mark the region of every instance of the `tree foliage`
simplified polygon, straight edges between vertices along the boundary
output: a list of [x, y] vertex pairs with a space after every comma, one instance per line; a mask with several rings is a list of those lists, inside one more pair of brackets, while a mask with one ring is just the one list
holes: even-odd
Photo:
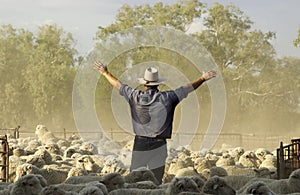
[[300, 45], [300, 27], [298, 30], [298, 38], [294, 40], [294, 46], [297, 47]]
[[[199, 28], [197, 32], [193, 34], [211, 54], [219, 68], [220, 74], [223, 76], [227, 91], [228, 109], [224, 130], [231, 132], [243, 130], [244, 132], [251, 131], [256, 128], [263, 130], [268, 130], [275, 123], [271, 121], [284, 113], [292, 118], [296, 115], [292, 108], [298, 108], [299, 99], [299, 95], [292, 96], [298, 88], [287, 87], [288, 83], [292, 82], [296, 78], [284, 77], [286, 82], [282, 83], [277, 79], [283, 77], [283, 72], [287, 73], [294, 70], [291, 65], [287, 66], [282, 66], [282, 62], [276, 59], [276, 53], [274, 48], [271, 43], [271, 40], [276, 38], [275, 32], [263, 32], [260, 30], [252, 29], [253, 22], [237, 7], [231, 4], [225, 6], [218, 3], [209, 8], [197, 1], [188, 1], [165, 6], [161, 3], [154, 4], [152, 7], [148, 5], [131, 7], [126, 4], [121, 8], [114, 23], [106, 27], [99, 27], [97, 34], [97, 39], [103, 40], [108, 38], [112, 34], [134, 26], [153, 25], [165, 26], [186, 32], [189, 26], [195, 21], [202, 21], [203, 29]], [[182, 62], [178, 56], [160, 50], [155, 55], [157, 60], [180, 67], [178, 61]], [[148, 59], [153, 55], [153, 51], [146, 49], [142, 50], [138, 49], [134, 52], [135, 56], [131, 54], [133, 65], [140, 60], [136, 59]], [[116, 69], [126, 63], [126, 58], [119, 57], [114, 69]], [[261, 126], [248, 120], [249, 118], [262, 120]], [[192, 71], [189, 63], [185, 62], [186, 67], [185, 72]], [[282, 130], [283, 126], [278, 125], [275, 129]], [[296, 61], [284, 59], [293, 64]], [[208, 101], [202, 98], [203, 103]], [[291, 90], [287, 94], [287, 89]], [[272, 118], [268, 115], [272, 113]]]
[[57, 125], [63, 126], [65, 121], [65, 123], [72, 122], [72, 120], [65, 120], [64, 116], [72, 117], [71, 112], [71, 96], [73, 80], [75, 73], [75, 67], [74, 69], [76, 51], [74, 48], [74, 41], [71, 35], [64, 32], [62, 28], [55, 25], [49, 25], [41, 26], [38, 30], [37, 35], [23, 29], [15, 29], [10, 25], [4, 25], [0, 31], [0, 69], [1, 95], [1, 127], [10, 127], [20, 125], [25, 126], [35, 125], [39, 123], [49, 124], [50, 126]]

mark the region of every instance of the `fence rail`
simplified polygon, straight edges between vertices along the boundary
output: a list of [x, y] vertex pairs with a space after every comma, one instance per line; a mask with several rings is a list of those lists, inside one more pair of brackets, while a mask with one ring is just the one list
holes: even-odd
[[[181, 133], [172, 137], [171, 141], [175, 142], [180, 145], [186, 145], [187, 140], [191, 137], [193, 138], [190, 145], [193, 150], [197, 150], [201, 148], [201, 144], [204, 138], [212, 136], [216, 137], [217, 135], [217, 140], [214, 144], [213, 149], [219, 149], [225, 144], [232, 145], [230, 146], [236, 147], [240, 146], [246, 149], [265, 148], [272, 151], [276, 150], [279, 146], [280, 142], [286, 143], [290, 143], [292, 136], [266, 136], [251, 134], [227, 133], [222, 133], [218, 135], [210, 134], [197, 133], [193, 134], [185, 133]], [[72, 130], [63, 129], [60, 131], [51, 131], [56, 137], [65, 139], [73, 135], [79, 135], [83, 137], [87, 137], [89, 136], [96, 140], [97, 136], [103, 133], [98, 131], [87, 130], [84, 132], [80, 131], [80, 132]], [[115, 130], [111, 129], [104, 132], [109, 138], [117, 142], [122, 142], [128, 140], [132, 140], [134, 134], [121, 130]], [[0, 129], [0, 134], [8, 134], [13, 135], [14, 138], [18, 138], [35, 137], [34, 130], [30, 131], [20, 130], [20, 126], [14, 128], [4, 129]]]

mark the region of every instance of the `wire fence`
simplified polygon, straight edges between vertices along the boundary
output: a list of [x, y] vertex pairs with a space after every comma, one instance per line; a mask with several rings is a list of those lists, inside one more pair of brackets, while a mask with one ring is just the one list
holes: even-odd
[[[290, 143], [291, 139], [295, 138], [294, 136], [288, 135], [283, 136], [279, 135], [270, 136], [266, 135], [246, 134], [236, 133], [222, 133], [218, 135], [210, 134], [197, 133], [193, 134], [185, 133], [179, 133], [168, 141], [173, 141], [180, 145], [185, 145], [187, 137], [193, 137], [193, 138], [190, 144], [191, 149], [196, 151], [200, 149], [203, 139], [209, 139], [214, 140], [215, 136], [217, 139], [212, 149], [221, 149], [224, 145], [228, 145], [234, 147], [242, 147], [248, 150], [259, 148], [265, 148], [271, 151], [273, 151], [280, 147], [280, 142], [286, 143]], [[51, 131], [56, 137], [66, 139], [73, 135], [78, 135], [85, 138], [90, 137], [94, 139], [99, 135], [99, 140], [103, 133], [112, 140], [116, 142], [122, 142], [132, 140], [134, 137], [134, 135], [128, 132], [121, 130], [116, 130], [112, 129], [102, 132], [92, 130], [80, 131], [80, 132], [72, 130], [63, 129], [59, 131]], [[0, 129], [0, 134], [4, 134], [14, 138], [18, 138], [35, 137], [34, 131], [20, 130], [20, 126], [14, 128]]]

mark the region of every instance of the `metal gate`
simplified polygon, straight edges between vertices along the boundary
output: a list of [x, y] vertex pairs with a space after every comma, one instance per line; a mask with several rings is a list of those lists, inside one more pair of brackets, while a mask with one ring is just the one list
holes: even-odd
[[300, 139], [292, 139], [291, 141], [292, 143], [288, 145], [284, 146], [283, 147], [283, 142], [280, 142], [280, 148], [277, 149], [277, 169], [278, 179], [288, 178], [292, 171], [293, 172], [295, 170], [300, 168]]
[[0, 181], [3, 182], [8, 182], [9, 170], [9, 148], [7, 140], [7, 136], [5, 135], [1, 135], [0, 138], [1, 146], [0, 150], [1, 160], [1, 164], [0, 166], [1, 170], [1, 174]]

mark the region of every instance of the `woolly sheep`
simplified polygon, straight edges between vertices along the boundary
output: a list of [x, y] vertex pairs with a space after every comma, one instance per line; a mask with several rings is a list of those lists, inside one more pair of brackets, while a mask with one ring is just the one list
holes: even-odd
[[209, 178], [205, 183], [202, 189], [202, 192], [205, 193], [217, 195], [225, 195], [223, 194], [230, 195], [234, 195], [236, 194], [235, 190], [228, 185], [224, 179], [224, 178], [216, 176], [212, 176], [214, 177]]
[[199, 176], [198, 172], [192, 167], [188, 167], [181, 169], [177, 171], [175, 177], [180, 177], [187, 176], [185, 177]]
[[244, 148], [240, 147], [235, 147], [237, 148], [233, 148], [233, 149], [228, 151], [229, 155], [233, 157], [235, 162], [238, 162], [240, 157], [244, 154], [245, 151]]
[[46, 163], [42, 157], [38, 155], [30, 155], [26, 157], [26, 163], [27, 163], [37, 166], [38, 168], [42, 168]]
[[210, 176], [208, 177], [212, 177], [215, 176], [215, 175], [220, 177], [224, 177], [228, 175], [227, 171], [222, 167], [220, 167], [214, 166], [210, 168]]
[[212, 166], [209, 160], [201, 157], [200, 158], [196, 158], [194, 161], [194, 167], [198, 173], [200, 173], [205, 169], [210, 169]]
[[254, 182], [249, 185], [244, 189], [241, 192], [239, 189], [239, 194], [245, 194], [262, 195], [275, 195], [275, 194], [264, 182], [260, 181], [255, 181], [257, 182]]
[[256, 169], [252, 170], [254, 171], [252, 175], [232, 175], [224, 177], [225, 180], [227, 184], [233, 188], [233, 189], [238, 190], [249, 182], [250, 180], [262, 178], [270, 178], [271, 176], [271, 172], [266, 168], [261, 168], [260, 169]]
[[47, 181], [47, 182], [49, 185], [64, 182], [67, 177], [68, 171], [56, 169], [47, 168], [43, 168], [41, 169], [33, 165], [26, 163], [21, 165], [20, 164], [17, 168], [16, 173], [16, 180], [25, 175], [32, 174], [39, 174], [43, 176]]
[[239, 164], [240, 164], [245, 167], [256, 168], [258, 168], [260, 164], [261, 163], [259, 159], [258, 159], [253, 151], [246, 151], [239, 159]]
[[39, 194], [47, 184], [46, 180], [40, 175], [31, 174], [20, 177], [12, 186], [10, 192], [10, 194], [25, 195], [39, 195]]
[[146, 189], [156, 189], [159, 187], [151, 181], [140, 181], [142, 182], [129, 183], [125, 183], [124, 187], [127, 188], [131, 188]]
[[57, 143], [46, 143], [44, 146], [45, 149], [51, 154], [63, 155], [63, 153]]
[[18, 157], [22, 156], [26, 156], [27, 154], [27, 153], [24, 149], [20, 148], [15, 148], [13, 151], [13, 155]]
[[300, 169], [296, 169], [298, 170], [294, 170], [290, 175], [288, 179], [282, 179], [278, 180], [266, 179], [262, 181], [266, 181], [266, 185], [273, 191], [277, 194], [286, 194], [300, 192]]
[[172, 174], [176, 175], [176, 172], [181, 169], [184, 168], [188, 167], [187, 166], [186, 162], [178, 158], [175, 158], [175, 160], [174, 158], [169, 166], [167, 174], [168, 172], [168, 174]]
[[88, 186], [86, 187], [80, 191], [78, 195], [104, 195], [104, 192], [103, 194], [102, 190], [95, 186]]
[[108, 157], [110, 158], [105, 158], [105, 163], [104, 161], [103, 167], [101, 171], [102, 174], [104, 174], [118, 172], [122, 174], [125, 174], [127, 172], [128, 168], [126, 168], [124, 164], [118, 159], [113, 157]]
[[77, 193], [75, 192], [68, 192], [56, 186], [50, 186], [52, 185], [48, 186], [47, 186], [44, 188], [43, 189], [40, 193], [39, 195], [77, 195]]
[[142, 181], [151, 181], [158, 185], [159, 183], [154, 174], [152, 171], [145, 167], [141, 167], [133, 170], [128, 174], [124, 176], [126, 184], [127, 183], [132, 183]]
[[271, 171], [275, 173], [277, 170], [277, 158], [274, 156], [270, 154], [268, 154], [264, 156], [264, 160], [261, 163], [259, 167], [260, 168], [267, 168]]
[[256, 157], [262, 162], [264, 159], [265, 161], [265, 156], [268, 155], [272, 154], [270, 151], [264, 148], [259, 148], [257, 149], [256, 149], [254, 153], [255, 153]]
[[200, 190], [200, 192], [203, 187], [206, 181], [207, 180], [200, 176], [192, 176], [191, 179], [196, 183], [199, 190]]
[[117, 189], [110, 192], [109, 191], [109, 195], [167, 195], [164, 189], [141, 189], [135, 188], [127, 189], [129, 188], [124, 188], [122, 189]]
[[216, 166], [220, 167], [225, 166], [231, 166], [235, 165], [235, 161], [233, 157], [231, 155], [227, 153], [223, 153], [223, 154], [216, 162]]
[[81, 192], [85, 188], [93, 186], [96, 187], [101, 190], [103, 194], [108, 194], [108, 192], [106, 186], [98, 181], [93, 181], [91, 182], [75, 184], [59, 183], [61, 184], [52, 185], [64, 191], [70, 192], [77, 193]]
[[80, 153], [80, 151], [79, 147], [71, 146], [69, 147], [65, 150], [64, 151], [63, 157], [66, 158], [71, 158], [73, 154], [78, 153]]
[[23, 149], [26, 151], [27, 155], [34, 154], [38, 149], [41, 145], [41, 144], [38, 140], [34, 139], [35, 140], [30, 140], [32, 141], [28, 142], [28, 146]]
[[77, 184], [86, 183], [94, 181], [101, 181], [102, 177], [103, 176], [90, 175], [86, 175], [88, 176], [72, 176], [68, 178], [64, 181], [64, 183], [69, 184]]
[[69, 171], [67, 177], [68, 178], [72, 177], [73, 176], [81, 176], [88, 175], [88, 172], [84, 169], [76, 167], [72, 167]]
[[62, 147], [66, 148], [70, 147], [71, 142], [64, 139], [59, 139], [57, 142], [57, 146], [58, 144], [59, 148], [64, 148]]
[[37, 125], [35, 133], [40, 141], [41, 141], [42, 144], [51, 143], [57, 143], [58, 139], [55, 137], [53, 133], [48, 130], [46, 126], [42, 125]]
[[44, 160], [46, 164], [51, 164], [53, 163], [51, 154], [45, 149], [41, 148], [39, 149], [33, 154], [39, 156]]
[[191, 192], [198, 193], [200, 192], [197, 186], [197, 185], [191, 178], [187, 177], [182, 177], [180, 178], [174, 178], [170, 184], [168, 185], [167, 189], [134, 189], [136, 188], [130, 189], [120, 189], [114, 190], [109, 193], [109, 195], [176, 195], [182, 192]]
[[82, 154], [91, 155], [98, 154], [98, 150], [96, 146], [94, 144], [87, 142], [83, 142], [80, 147], [79, 149], [80, 149]]
[[35, 133], [40, 141], [41, 141], [42, 144], [51, 143], [57, 143], [57, 142], [59, 139], [54, 136], [52, 132], [48, 130], [46, 126], [42, 125], [37, 125], [35, 132]]
[[181, 177], [179, 178], [174, 178], [171, 182], [166, 191], [166, 194], [171, 194], [169, 195], [177, 194], [181, 192], [200, 192], [200, 189], [199, 191], [198, 186], [194, 180], [188, 177]]
[[95, 162], [92, 157], [91, 157], [88, 155], [81, 155], [83, 156], [79, 156], [75, 161], [75, 167], [80, 168], [88, 172], [89, 173], [96, 173], [101, 171], [100, 167], [96, 164], [95, 163]]
[[25, 163], [25, 161], [19, 157], [15, 156], [10, 156], [9, 159], [9, 172], [8, 181], [10, 182], [14, 182], [16, 177], [16, 171], [17, 167]]
[[100, 179], [100, 182], [104, 184], [109, 192], [116, 189], [123, 188], [124, 188], [125, 181], [124, 177], [119, 174], [121, 173], [112, 173], [108, 174], [104, 176]]

